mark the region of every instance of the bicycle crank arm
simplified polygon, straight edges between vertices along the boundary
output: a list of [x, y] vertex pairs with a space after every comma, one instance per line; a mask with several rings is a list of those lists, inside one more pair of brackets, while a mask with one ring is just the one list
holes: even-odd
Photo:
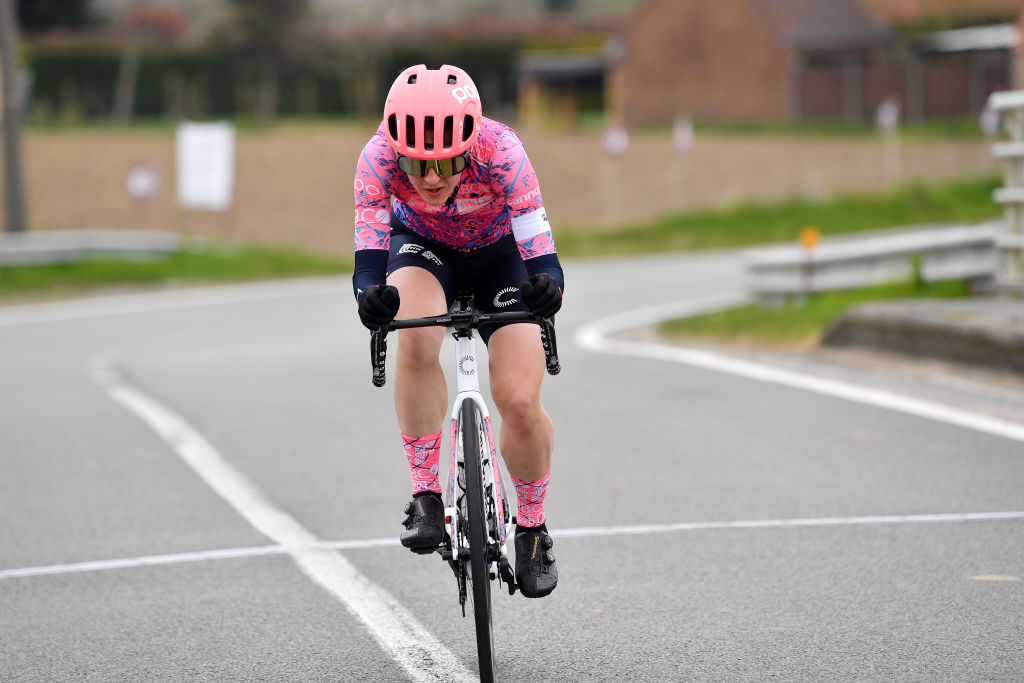
[[513, 595], [518, 587], [511, 567], [507, 558], [502, 557], [499, 562], [499, 571], [501, 579], [507, 586], [509, 591], [509, 595]]

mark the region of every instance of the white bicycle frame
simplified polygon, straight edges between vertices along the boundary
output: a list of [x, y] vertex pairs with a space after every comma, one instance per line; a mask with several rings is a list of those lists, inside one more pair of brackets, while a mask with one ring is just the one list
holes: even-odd
[[[460, 465], [465, 457], [459, 420], [464, 401], [472, 401], [478, 408], [483, 419], [483, 428], [486, 435], [487, 458], [481, 464], [484, 493], [494, 500], [497, 517], [500, 543], [500, 557], [507, 559], [507, 537], [512, 521], [505, 519], [502, 481], [489, 413], [480, 389], [475, 338], [459, 336], [455, 340], [455, 353], [457, 364], [457, 392], [450, 418], [450, 438], [451, 450], [449, 466], [448, 495], [445, 517], [449, 527], [452, 556], [459, 557], [458, 496], [456, 477], [460, 472], [464, 477], [464, 469]], [[488, 571], [490, 580], [498, 576], [497, 560], [489, 562]], [[461, 485], [464, 491], [466, 481], [461, 481]]]

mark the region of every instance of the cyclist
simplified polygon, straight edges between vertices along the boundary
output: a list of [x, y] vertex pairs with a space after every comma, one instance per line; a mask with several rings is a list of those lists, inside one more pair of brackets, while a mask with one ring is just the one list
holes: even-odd
[[[466, 71], [446, 64], [435, 71], [420, 64], [404, 70], [393, 83], [386, 100], [382, 122], [359, 157], [355, 177], [355, 266], [353, 282], [361, 322], [371, 331], [395, 319], [439, 315], [448, 311], [460, 287], [471, 287], [480, 311], [527, 310], [548, 317], [560, 310], [564, 280], [534, 170], [516, 133], [510, 127], [482, 116], [478, 91]], [[515, 538], [517, 582], [526, 597], [544, 597], [556, 587], [557, 571], [544, 510], [553, 441], [553, 425], [539, 398], [546, 361], [537, 324], [486, 325], [479, 333], [488, 347], [491, 394], [502, 420], [500, 447], [519, 500]], [[395, 408], [412, 477], [413, 499], [407, 506], [401, 543], [415, 552], [431, 553], [443, 541], [444, 521], [438, 469], [441, 429], [449, 401], [439, 355], [445, 332], [442, 327], [399, 330], [395, 374]]]

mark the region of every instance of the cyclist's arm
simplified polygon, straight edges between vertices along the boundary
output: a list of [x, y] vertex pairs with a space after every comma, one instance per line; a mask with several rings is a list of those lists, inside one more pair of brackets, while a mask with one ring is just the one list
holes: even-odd
[[393, 173], [393, 153], [389, 157], [390, 148], [380, 135], [375, 135], [361, 152], [357, 165], [354, 183], [355, 209], [355, 247], [353, 289], [356, 299], [368, 286], [385, 284], [390, 240], [390, 180]]
[[560, 290], [565, 291], [564, 275], [558, 259], [550, 226], [548, 221], [536, 175], [522, 144], [513, 131], [509, 130], [499, 137], [498, 147], [491, 164], [493, 169], [500, 169], [497, 175], [502, 183], [506, 203], [509, 208], [512, 230], [521, 256], [530, 274], [546, 273], [556, 280]]
[[[549, 225], [543, 208], [540, 208], [540, 217], [532, 217], [527, 221], [523, 221], [517, 226], [516, 218], [512, 217], [513, 230], [520, 253], [529, 274], [534, 275], [541, 273], [546, 273], [555, 279], [561, 291], [565, 291], [564, 276], [554, 245]], [[543, 229], [543, 232], [535, 232]]]

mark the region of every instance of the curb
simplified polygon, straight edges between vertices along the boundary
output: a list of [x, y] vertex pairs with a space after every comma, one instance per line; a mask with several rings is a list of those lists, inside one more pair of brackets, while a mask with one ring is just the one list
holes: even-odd
[[824, 346], [841, 347], [858, 346], [1003, 370], [1024, 374], [1024, 302], [1001, 299], [975, 299], [965, 301], [912, 300], [865, 304], [854, 307], [824, 333], [822, 341]]

